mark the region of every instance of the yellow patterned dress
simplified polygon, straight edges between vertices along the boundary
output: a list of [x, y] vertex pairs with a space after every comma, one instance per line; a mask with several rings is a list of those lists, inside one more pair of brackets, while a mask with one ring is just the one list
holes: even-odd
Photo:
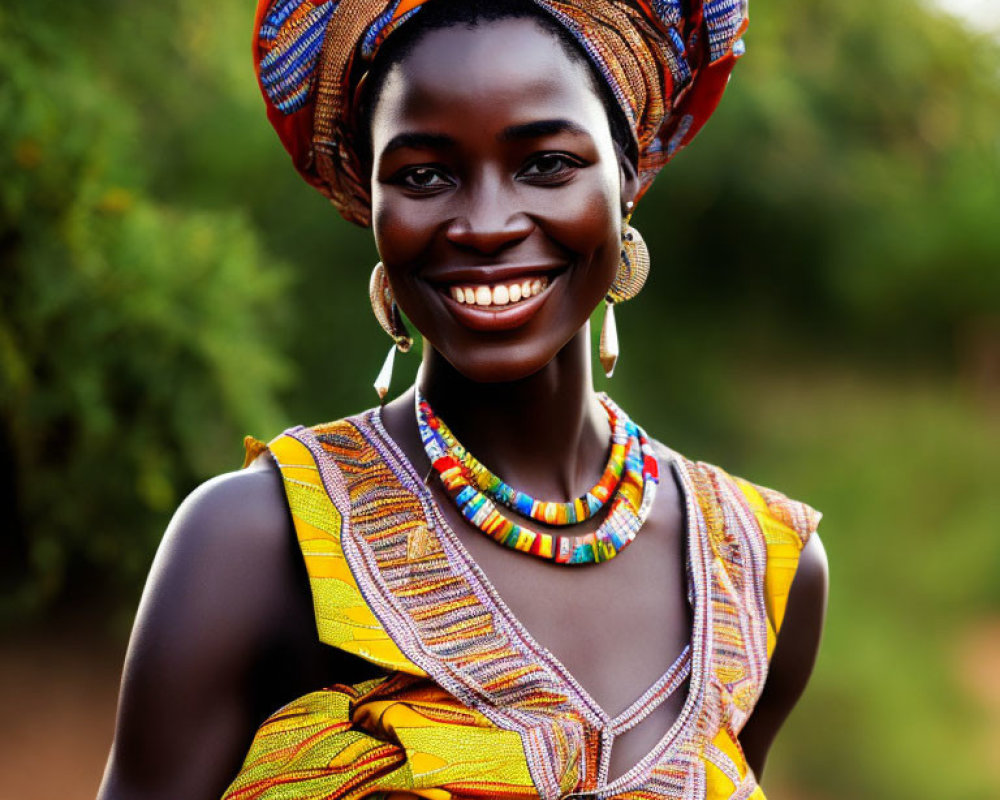
[[[691, 643], [676, 664], [622, 715], [610, 720], [549, 652], [539, 646], [515, 619], [444, 520], [417, 472], [382, 426], [378, 410], [327, 425], [289, 430], [266, 446], [279, 467], [309, 577], [320, 640], [381, 667], [385, 676], [355, 685], [334, 685], [301, 697], [275, 712], [258, 730], [241, 770], [223, 800], [292, 800], [376, 798], [446, 800], [465, 798], [628, 798], [638, 800], [764, 798], [736, 738], [760, 694], [802, 548], [819, 521], [819, 514], [805, 505], [733, 477], [718, 468], [675, 455], [671, 464], [686, 502], [688, 568], [694, 621]], [[643, 760], [613, 782], [605, 780], [613, 736], [632, 725], [689, 676], [687, 696], [677, 721]], [[265, 449], [251, 442], [248, 457]]]

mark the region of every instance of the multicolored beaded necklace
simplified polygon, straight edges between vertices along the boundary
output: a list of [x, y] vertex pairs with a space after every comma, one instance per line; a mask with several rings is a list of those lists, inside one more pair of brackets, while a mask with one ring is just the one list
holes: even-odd
[[[602, 477], [590, 491], [571, 502], [539, 501], [509, 486], [469, 454], [416, 390], [416, 414], [419, 431], [426, 452], [445, 488], [467, 520], [502, 545], [558, 563], [569, 564], [599, 563], [614, 557], [632, 542], [651, 509], [658, 482], [658, 465], [651, 446], [644, 432], [604, 393], [598, 395], [612, 429], [611, 455]], [[590, 518], [611, 500], [611, 506], [606, 517], [597, 530], [580, 536], [563, 536], [532, 530], [509, 519], [498, 510], [496, 502], [543, 523], [555, 526], [569, 525]]]
[[587, 520], [602, 509], [613, 495], [621, 480], [629, 443], [629, 437], [624, 419], [608, 407], [604, 405], [612, 432], [611, 454], [603, 474], [598, 482], [587, 492], [571, 502], [540, 501], [510, 486], [483, 465], [457, 441], [448, 427], [427, 407], [427, 419], [437, 421], [436, 431], [444, 441], [449, 454], [462, 464], [465, 474], [470, 477], [477, 488], [492, 499], [525, 516], [550, 525], [568, 525]]

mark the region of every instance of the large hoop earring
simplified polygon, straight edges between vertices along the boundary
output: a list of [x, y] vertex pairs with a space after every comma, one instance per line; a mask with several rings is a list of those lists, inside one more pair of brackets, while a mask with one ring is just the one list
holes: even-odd
[[394, 341], [374, 383], [374, 387], [379, 397], [380, 404], [384, 402], [391, 383], [395, 352], [399, 351], [405, 353], [411, 349], [413, 341], [403, 321], [398, 307], [395, 302], [386, 271], [382, 262], [378, 262], [372, 272], [369, 285], [369, 296], [374, 314], [380, 325]]
[[637, 230], [630, 225], [633, 203], [629, 202], [627, 206], [628, 212], [622, 223], [621, 249], [618, 270], [605, 298], [605, 314], [602, 326], [599, 349], [599, 359], [607, 377], [611, 379], [620, 354], [620, 350], [613, 305], [635, 298], [642, 289], [648, 277], [650, 263], [649, 252], [644, 240]]

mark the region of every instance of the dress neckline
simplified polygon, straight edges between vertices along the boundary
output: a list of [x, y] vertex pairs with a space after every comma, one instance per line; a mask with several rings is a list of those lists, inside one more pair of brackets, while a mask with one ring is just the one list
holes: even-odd
[[[600, 735], [602, 742], [596, 789], [586, 794], [607, 796], [639, 782], [647, 776], [652, 766], [686, 738], [680, 735], [698, 718], [705, 694], [706, 663], [710, 653], [711, 639], [704, 525], [694, 487], [681, 456], [668, 448], [669, 462], [684, 501], [686, 560], [693, 592], [694, 619], [689, 643], [664, 674], [615, 717], [607, 713], [554, 654], [536, 640], [515, 615], [448, 523], [435, 499], [414, 465], [382, 423], [380, 408], [375, 408], [357, 418], [392, 455], [386, 460], [392, 470], [419, 498], [428, 526], [437, 532], [449, 563], [474, 581], [479, 595], [488, 597], [491, 609], [500, 615], [516, 633], [525, 658], [539, 658], [570, 690], [571, 703]], [[656, 706], [649, 705], [689, 670], [690, 678], [687, 696], [679, 714], [668, 730], [642, 759], [613, 781], [607, 782], [611, 744], [615, 734], [631, 728]]]

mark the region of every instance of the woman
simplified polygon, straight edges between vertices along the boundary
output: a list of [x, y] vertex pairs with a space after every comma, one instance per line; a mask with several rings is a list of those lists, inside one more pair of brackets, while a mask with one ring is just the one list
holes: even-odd
[[[600, 360], [610, 372], [617, 354], [611, 307], [641, 289], [646, 253], [627, 217], [659, 168], [693, 136], [715, 106], [740, 47], [745, 11], [735, 3], [502, 2], [475, 7], [451, 0], [416, 2], [261, 0], [255, 52], [270, 117], [299, 169], [349, 220], [372, 226], [381, 261], [372, 275], [372, 309], [395, 343], [376, 385], [386, 390], [394, 350], [410, 347], [400, 308], [425, 340], [418, 384], [379, 409], [313, 429], [293, 428], [269, 444], [249, 443], [247, 470], [210, 481], [183, 504], [167, 532], [147, 585], [126, 662], [118, 727], [101, 798], [481, 797], [764, 797], [757, 784], [771, 741], [809, 679], [826, 605], [826, 568], [813, 509], [672, 453], [592, 388], [588, 319], [602, 299], [607, 301]], [[346, 364], [350, 349], [344, 332], [330, 350]]]

